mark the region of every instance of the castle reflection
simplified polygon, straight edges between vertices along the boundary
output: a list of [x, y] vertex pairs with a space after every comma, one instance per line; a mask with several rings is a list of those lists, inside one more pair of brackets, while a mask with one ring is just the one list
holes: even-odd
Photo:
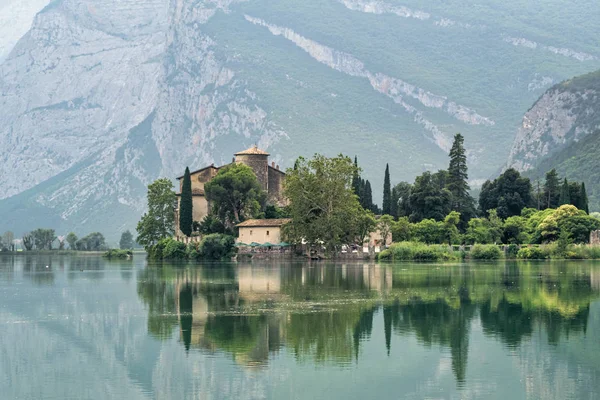
[[138, 294], [148, 307], [148, 330], [155, 337], [166, 340], [176, 334], [187, 351], [197, 350], [229, 354], [238, 364], [248, 367], [262, 367], [281, 351], [290, 352], [299, 361], [340, 364], [358, 362], [365, 342], [371, 341], [374, 329], [383, 329], [387, 354], [393, 358], [392, 338], [414, 337], [423, 346], [437, 345], [450, 350], [453, 372], [459, 385], [464, 384], [471, 332], [474, 322], [481, 326], [485, 335], [496, 338], [507, 347], [518, 347], [538, 329], [545, 329], [550, 346], [559, 343], [562, 336], [585, 334], [591, 301], [599, 297], [599, 274], [586, 265], [507, 263], [491, 266], [464, 265], [450, 266], [356, 264], [250, 264], [184, 267], [165, 264], [159, 267], [147, 267], [138, 277]]

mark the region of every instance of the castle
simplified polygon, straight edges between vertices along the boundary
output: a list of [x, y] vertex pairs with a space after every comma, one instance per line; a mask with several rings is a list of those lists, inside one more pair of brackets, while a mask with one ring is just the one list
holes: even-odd
[[[270, 154], [260, 149], [255, 145], [249, 149], [236, 153], [232, 163], [240, 163], [248, 166], [253, 170], [259, 182], [267, 194], [267, 200], [269, 204], [281, 205], [285, 205], [283, 194], [283, 184], [285, 177], [285, 173], [273, 162], [269, 165], [269, 156]], [[193, 220], [200, 222], [207, 216], [210, 210], [210, 204], [205, 195], [204, 185], [215, 177], [220, 169], [230, 164], [219, 167], [212, 165], [191, 172], [192, 195], [193, 203]], [[175, 219], [176, 223], [176, 236], [183, 236], [179, 229], [179, 210], [180, 196], [183, 183], [183, 175], [177, 178], [179, 181], [179, 189], [177, 206]]]

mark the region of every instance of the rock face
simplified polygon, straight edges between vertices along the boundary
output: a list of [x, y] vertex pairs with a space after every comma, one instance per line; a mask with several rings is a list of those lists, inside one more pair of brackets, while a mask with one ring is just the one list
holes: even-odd
[[[473, 179], [487, 178], [505, 162], [513, 132], [525, 108], [552, 83], [595, 68], [600, 50], [593, 27], [586, 23], [592, 9], [571, 4], [572, 42], [567, 42], [553, 23], [564, 25], [563, 15], [530, 29], [525, 23], [519, 33], [502, 26], [502, 15], [485, 12], [475, 18], [469, 6], [456, 3], [450, 16], [443, 5], [431, 4], [425, 10], [417, 0], [407, 0], [402, 7], [387, 1], [341, 0], [270, 1], [261, 0], [9, 0], [0, 8], [0, 229], [20, 233], [40, 227], [53, 227], [61, 234], [100, 231], [115, 243], [121, 231], [133, 228], [145, 209], [146, 186], [158, 177], [175, 178], [186, 168], [228, 163], [235, 152], [255, 144], [271, 152], [273, 160], [286, 169], [298, 155], [355, 153], [375, 188], [382, 186], [384, 165], [389, 161], [394, 181], [411, 180], [421, 171], [447, 167], [447, 150], [456, 131], [465, 135]], [[504, 39], [544, 31], [544, 42], [532, 47]], [[525, 145], [512, 157], [516, 163], [531, 163], [524, 155], [538, 151]], [[555, 118], [566, 132], [573, 123], [568, 115]], [[512, 14], [514, 4], [500, 2], [489, 11], [505, 9]], [[564, 104], [577, 100], [564, 94]], [[7, 18], [16, 28], [6, 30]], [[535, 68], [540, 64], [550, 65], [542, 70]]]
[[580, 140], [585, 136], [600, 129], [600, 70], [593, 73], [566, 81], [547, 90], [525, 115], [510, 153], [506, 168], [511, 167], [521, 171], [527, 171], [533, 169], [538, 163], [552, 155], [558, 153], [572, 143]]

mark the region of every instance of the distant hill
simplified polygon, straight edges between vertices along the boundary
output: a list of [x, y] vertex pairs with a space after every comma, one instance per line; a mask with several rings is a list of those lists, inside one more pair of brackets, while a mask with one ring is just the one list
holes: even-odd
[[526, 2], [519, 0], [491, 0], [475, 3], [456, 0], [425, 2], [414, 0], [12, 0], [0, 8], [1, 20], [11, 21], [9, 35], [0, 36], [0, 192], [0, 231], [11, 229], [18, 234], [39, 227], [55, 227], [61, 235], [73, 230], [80, 235], [99, 230], [115, 242], [123, 230], [132, 229], [145, 209], [145, 188], [154, 178], [180, 176], [187, 165], [192, 169], [229, 162], [234, 152], [256, 144], [268, 150], [283, 169], [292, 166], [295, 158], [320, 152], [330, 156], [342, 153], [358, 157], [364, 176], [372, 183], [375, 200], [380, 203], [385, 165], [389, 161], [393, 183], [412, 179], [425, 170], [446, 169], [452, 136], [459, 131], [465, 136], [471, 180], [484, 180], [496, 173], [506, 161], [516, 130], [526, 109], [553, 84], [600, 68], [600, 24], [590, 16], [600, 15], [598, 0]]
[[590, 197], [590, 208], [596, 210], [600, 210], [600, 70], [559, 83], [547, 90], [537, 101], [525, 115], [512, 148], [507, 166], [516, 168], [534, 179], [543, 178], [546, 172], [554, 168], [563, 176], [570, 180], [584, 181]]

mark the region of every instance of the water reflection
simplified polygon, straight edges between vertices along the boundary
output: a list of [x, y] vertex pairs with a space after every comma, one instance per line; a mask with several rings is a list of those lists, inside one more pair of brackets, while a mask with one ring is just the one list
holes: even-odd
[[583, 264], [524, 264], [505, 263], [484, 268], [466, 265], [448, 267], [424, 266], [413, 268], [409, 266], [316, 264], [258, 265], [184, 267], [166, 264], [145, 270], [138, 276], [138, 293], [148, 308], [148, 330], [155, 337], [166, 339], [176, 330], [186, 351], [197, 349], [211, 353], [222, 352], [230, 355], [238, 364], [251, 367], [266, 366], [271, 358], [285, 348], [300, 362], [334, 363], [340, 365], [360, 362], [361, 345], [370, 339], [377, 316], [382, 315], [385, 348], [388, 356], [393, 356], [392, 338], [415, 337], [424, 347], [439, 346], [450, 350], [452, 371], [459, 386], [465, 383], [471, 331], [474, 321], [481, 325], [485, 335], [497, 338], [509, 348], [515, 348], [532, 335], [536, 327], [545, 329], [549, 345], [556, 345], [561, 338], [585, 333], [592, 300], [598, 297], [598, 278]]

